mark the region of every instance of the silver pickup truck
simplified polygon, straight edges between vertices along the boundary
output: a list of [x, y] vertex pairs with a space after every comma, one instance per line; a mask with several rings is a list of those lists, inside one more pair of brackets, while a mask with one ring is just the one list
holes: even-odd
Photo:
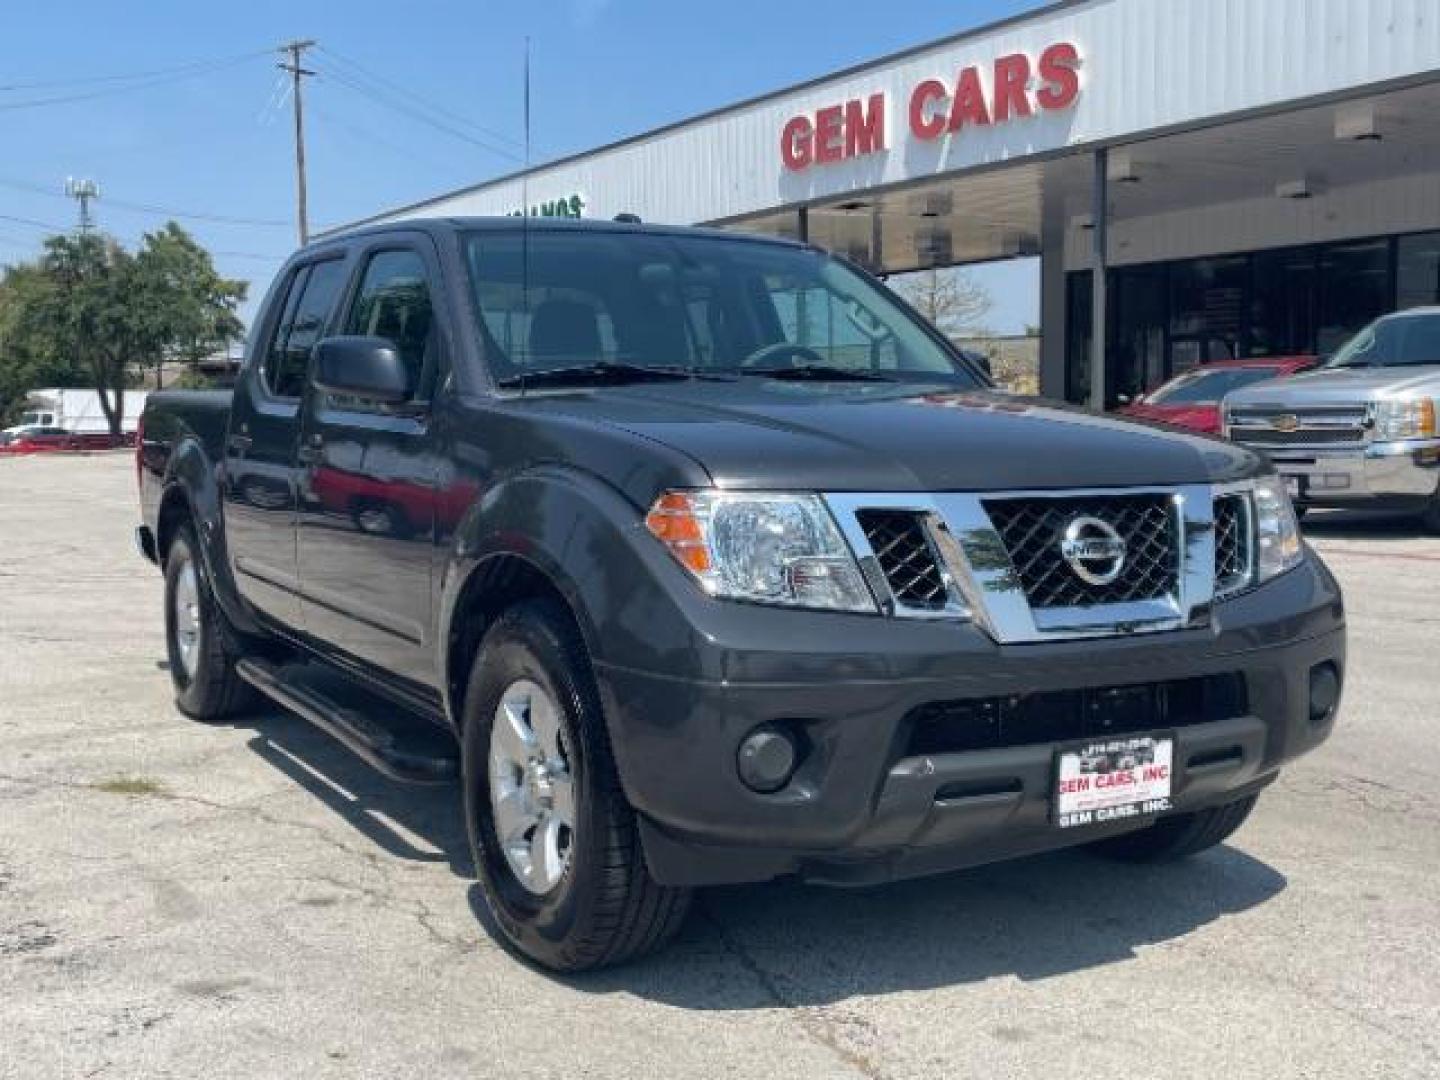
[[1422, 308], [1383, 317], [1361, 331], [1319, 369], [1289, 378], [1257, 384], [1230, 394], [1224, 404], [1224, 432], [1230, 439], [1267, 454], [1286, 481], [1297, 508], [1330, 507], [1393, 509], [1417, 513], [1431, 532], [1440, 532], [1440, 433], [1437, 429], [1436, 402], [1440, 397], [1440, 308]]

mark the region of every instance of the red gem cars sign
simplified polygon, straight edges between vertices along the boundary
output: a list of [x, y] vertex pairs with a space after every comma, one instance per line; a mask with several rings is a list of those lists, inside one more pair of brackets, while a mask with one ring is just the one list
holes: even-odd
[[[907, 111], [909, 134], [924, 143], [972, 129], [996, 126], [1042, 113], [1072, 108], [1080, 93], [1080, 52], [1073, 43], [1061, 42], [1049, 46], [1034, 59], [1024, 52], [997, 57], [987, 79], [979, 66], [964, 67], [950, 82], [935, 78], [921, 80], [909, 91]], [[858, 98], [790, 118], [781, 131], [781, 154], [785, 169], [794, 172], [887, 150], [887, 94], [881, 90], [864, 99]]]

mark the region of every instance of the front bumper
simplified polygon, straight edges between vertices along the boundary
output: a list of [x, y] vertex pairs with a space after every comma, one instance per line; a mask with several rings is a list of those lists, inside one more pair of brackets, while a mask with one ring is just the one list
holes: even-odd
[[[915, 711], [926, 704], [1142, 685], [1212, 676], [1243, 678], [1246, 705], [1232, 714], [1205, 716], [1172, 730], [1176, 740], [1173, 811], [1184, 812], [1233, 800], [1271, 783], [1283, 763], [1323, 742], [1333, 728], [1333, 714], [1312, 722], [1309, 706], [1309, 672], [1327, 662], [1343, 674], [1345, 650], [1342, 602], [1335, 581], [1313, 556], [1293, 572], [1216, 608], [1211, 628], [1137, 637], [1039, 645], [997, 646], [971, 626], [750, 609], [750, 619], [785, 617], [810, 651], [788, 657], [786, 680], [746, 677], [769, 665], [733, 645], [721, 666], [736, 679], [694, 681], [596, 664], [623, 784], [638, 812], [650, 869], [662, 883], [695, 885], [760, 880], [789, 875], [838, 883], [864, 883], [950, 870], [1085, 842], [1136, 827], [1126, 821], [1062, 830], [1049, 822], [1054, 757], [1060, 741], [1038, 741], [953, 753], [916, 753], [911, 735]], [[779, 721], [801, 730], [807, 751], [791, 782], [774, 794], [757, 794], [740, 782], [735, 766], [738, 743], [757, 725]]]
[[1401, 508], [1421, 508], [1440, 488], [1440, 440], [1407, 440], [1338, 451], [1262, 449], [1283, 476], [1299, 478], [1302, 486], [1297, 502], [1301, 505], [1346, 507], [1369, 503], [1382, 503]]

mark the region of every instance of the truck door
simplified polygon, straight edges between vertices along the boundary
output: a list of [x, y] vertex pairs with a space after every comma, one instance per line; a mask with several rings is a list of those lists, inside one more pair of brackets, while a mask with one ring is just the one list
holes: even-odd
[[394, 344], [410, 373], [411, 399], [395, 406], [321, 393], [311, 385], [307, 394], [300, 456], [299, 569], [305, 630], [313, 639], [371, 665], [423, 685], [436, 685], [435, 655], [431, 634], [431, 572], [440, 459], [431, 423], [429, 403], [445, 369], [444, 324], [438, 266], [432, 241], [419, 233], [378, 237], [359, 253], [359, 273], [335, 332], [385, 338]]
[[301, 265], [290, 272], [267, 311], [257, 358], [236, 386], [225, 452], [225, 507], [226, 539], [238, 589], [247, 602], [287, 627], [301, 627], [296, 540], [296, 478], [300, 401], [307, 380], [310, 350], [327, 329], [345, 279], [345, 261], [334, 256]]

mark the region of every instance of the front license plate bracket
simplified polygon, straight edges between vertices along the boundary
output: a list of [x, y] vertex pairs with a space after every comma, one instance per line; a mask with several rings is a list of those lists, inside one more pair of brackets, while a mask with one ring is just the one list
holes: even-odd
[[1127, 735], [1097, 738], [1061, 747], [1056, 753], [1051, 797], [1052, 823], [1059, 828], [1072, 828], [1153, 817], [1171, 809], [1175, 741], [1173, 733], [1146, 735]]

